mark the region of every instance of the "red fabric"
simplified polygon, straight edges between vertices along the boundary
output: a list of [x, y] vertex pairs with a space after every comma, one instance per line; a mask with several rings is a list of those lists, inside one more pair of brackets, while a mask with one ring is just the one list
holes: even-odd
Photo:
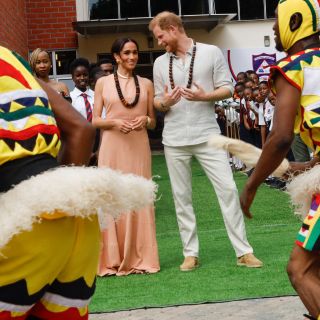
[[0, 320], [25, 320], [27, 316], [26, 314], [22, 316], [17, 317], [13, 317], [11, 316], [11, 312], [9, 311], [4, 311], [0, 312]]
[[269, 81], [269, 85], [271, 88], [273, 87], [271, 83], [272, 79], [273, 76], [276, 71], [279, 71], [282, 76], [293, 86], [296, 88], [301, 92], [302, 90], [300, 86], [288, 77], [284, 71], [278, 65], [274, 65], [270, 67], [270, 74]]
[[317, 205], [320, 205], [320, 194], [315, 194], [317, 195], [314, 195], [315, 200]]
[[4, 311], [0, 312], [0, 320], [26, 320], [28, 315], [32, 315], [41, 319], [52, 320], [88, 320], [88, 313], [87, 313], [83, 316], [80, 315], [78, 309], [76, 308], [70, 308], [63, 312], [57, 313], [53, 313], [49, 311], [39, 302], [27, 313], [22, 316], [14, 317], [12, 316], [10, 311]]
[[41, 319], [52, 320], [88, 320], [88, 312], [83, 316], [79, 315], [79, 310], [76, 308], [69, 308], [66, 310], [67, 311], [54, 313], [47, 310], [44, 305], [40, 302], [38, 302], [32, 309], [29, 314], [32, 315]]
[[19, 82], [25, 87], [29, 89], [31, 89], [30, 85], [21, 73], [21, 72], [7, 62], [1, 59], [0, 60], [0, 76], [8, 76], [12, 78], [13, 78]]
[[40, 133], [53, 135], [56, 134], [60, 137], [60, 133], [58, 127], [55, 125], [40, 124], [34, 126], [27, 129], [16, 132], [11, 131], [3, 129], [0, 129], [0, 138], [4, 139], [5, 138], [11, 139], [19, 141], [20, 140], [24, 140], [29, 139], [35, 136]]

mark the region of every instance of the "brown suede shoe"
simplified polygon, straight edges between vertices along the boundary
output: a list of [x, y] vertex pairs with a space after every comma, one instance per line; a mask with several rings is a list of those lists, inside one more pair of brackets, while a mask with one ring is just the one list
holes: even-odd
[[237, 265], [240, 266], [245, 266], [251, 268], [259, 268], [263, 266], [263, 265], [262, 261], [261, 261], [255, 257], [252, 253], [249, 253], [237, 258]]
[[186, 256], [182, 265], [180, 265], [180, 270], [183, 271], [191, 271], [199, 267], [199, 262], [197, 257], [191, 256]]

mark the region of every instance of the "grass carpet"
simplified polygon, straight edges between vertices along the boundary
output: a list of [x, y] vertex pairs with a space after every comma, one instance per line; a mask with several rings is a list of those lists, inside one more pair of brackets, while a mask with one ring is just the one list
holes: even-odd
[[[254, 219], [250, 220], [246, 219], [247, 235], [257, 257], [264, 261], [264, 267], [260, 269], [251, 269], [236, 266], [236, 259], [225, 229], [216, 197], [209, 182], [201, 168], [195, 160], [193, 164], [193, 189], [194, 207], [197, 214], [198, 231], [200, 243], [200, 259], [201, 267], [194, 272], [180, 272], [178, 268], [183, 259], [180, 239], [175, 214], [169, 179], [163, 156], [153, 156], [153, 174], [161, 176], [155, 179], [159, 186], [160, 199], [156, 204], [157, 236], [161, 266], [161, 272], [151, 275], [132, 275], [125, 277], [115, 277], [99, 278], [97, 282], [97, 290], [90, 306], [90, 312], [103, 312], [124, 310], [147, 307], [165, 306], [207, 302], [213, 302], [294, 294], [285, 271], [287, 261], [300, 223], [293, 214], [288, 204], [288, 196], [283, 192], [264, 186], [260, 188], [252, 208]], [[235, 173], [235, 179], [239, 190], [241, 190], [247, 178], [242, 173]]]

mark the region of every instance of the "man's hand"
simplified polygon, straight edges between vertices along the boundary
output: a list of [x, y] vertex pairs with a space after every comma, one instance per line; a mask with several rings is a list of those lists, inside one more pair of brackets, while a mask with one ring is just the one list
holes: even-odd
[[186, 88], [180, 88], [181, 94], [185, 99], [192, 101], [207, 101], [207, 95], [203, 88], [196, 83], [194, 81], [193, 84], [196, 88], [195, 90]]
[[289, 168], [285, 175], [287, 177], [293, 175], [297, 175], [305, 171], [310, 168], [309, 163], [310, 162], [290, 162], [289, 164]]
[[244, 214], [247, 218], [252, 219], [253, 217], [250, 211], [250, 208], [255, 196], [257, 189], [253, 189], [249, 188], [248, 184], [246, 184], [241, 194], [240, 198], [240, 202], [242, 210]]
[[311, 161], [303, 162], [290, 162], [288, 171], [285, 173], [284, 178], [288, 179], [291, 175], [295, 176], [305, 171], [310, 169], [319, 163], [319, 157], [315, 156], [315, 157], [310, 160]]
[[181, 94], [180, 87], [175, 87], [169, 94], [168, 90], [168, 86], [166, 84], [164, 88], [164, 93], [163, 97], [161, 101], [161, 107], [162, 105], [161, 111], [162, 111], [166, 112], [170, 110], [171, 106], [175, 105], [176, 103], [180, 101], [181, 97]]

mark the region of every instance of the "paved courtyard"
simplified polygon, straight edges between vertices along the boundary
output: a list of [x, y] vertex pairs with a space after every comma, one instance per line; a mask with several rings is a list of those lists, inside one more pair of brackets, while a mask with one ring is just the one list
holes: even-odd
[[89, 320], [223, 320], [275, 320], [279, 319], [284, 320], [300, 320], [304, 319], [303, 315], [305, 309], [298, 297], [281, 297], [247, 300], [219, 303], [212, 303], [196, 305], [191, 305], [163, 308], [140, 309], [136, 310], [101, 314], [91, 314]]

